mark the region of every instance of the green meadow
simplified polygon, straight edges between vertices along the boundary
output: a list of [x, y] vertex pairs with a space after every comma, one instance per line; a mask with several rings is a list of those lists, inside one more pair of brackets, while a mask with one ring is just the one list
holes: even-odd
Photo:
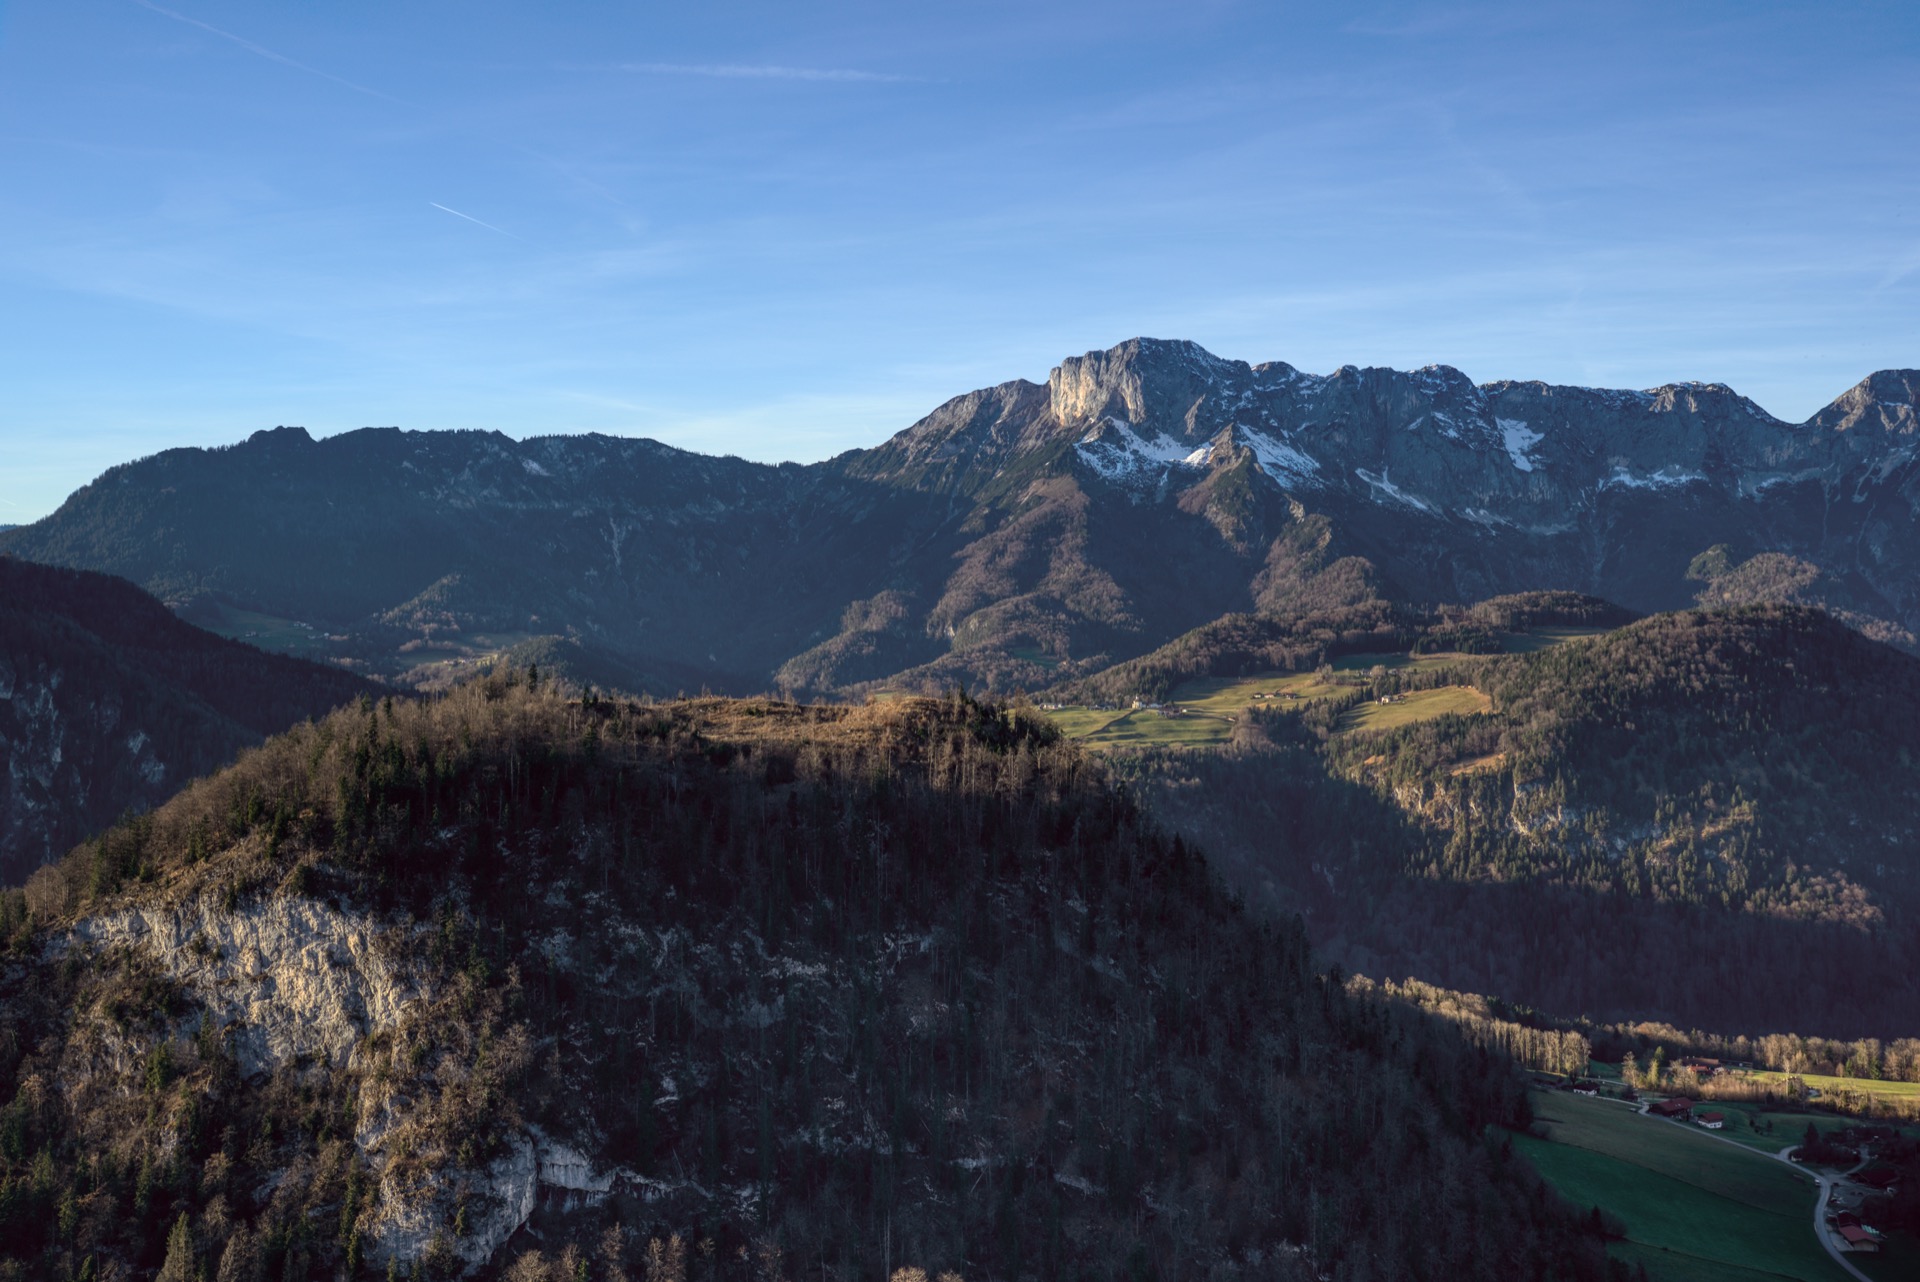
[[1500, 633], [1499, 637], [1505, 653], [1531, 653], [1550, 648], [1565, 642], [1604, 634], [1612, 629], [1592, 627], [1539, 627], [1524, 633]]
[[[1837, 1107], [1846, 1095], [1866, 1095], [1894, 1099], [1911, 1100], [1920, 1099], [1920, 1082], [1886, 1081], [1854, 1077], [1840, 1077], [1811, 1074], [1794, 1075], [1809, 1088], [1822, 1092], [1821, 1102]], [[1784, 1087], [1788, 1073], [1755, 1070], [1745, 1076]]]
[[1469, 686], [1446, 686], [1394, 696], [1392, 703], [1365, 702], [1350, 710], [1342, 717], [1339, 727], [1340, 732], [1383, 730], [1432, 719], [1449, 713], [1467, 715], [1485, 713], [1491, 710], [1491, 701], [1487, 695]]
[[[1096, 710], [1075, 705], [1046, 713], [1068, 736], [1095, 746], [1158, 745], [1209, 746], [1227, 742], [1235, 720], [1251, 707], [1299, 708], [1302, 704], [1349, 694], [1365, 686], [1375, 668], [1389, 672], [1425, 672], [1478, 662], [1488, 657], [1451, 652], [1415, 656], [1404, 652], [1349, 655], [1331, 663], [1328, 677], [1315, 672], [1270, 671], [1241, 677], [1196, 679], [1179, 685], [1168, 698], [1167, 705], [1182, 710], [1179, 717], [1167, 717], [1149, 710]], [[1453, 713], [1468, 714], [1490, 711], [1488, 697], [1465, 684], [1413, 692], [1389, 704], [1367, 703], [1349, 712], [1339, 726], [1340, 731], [1386, 729]], [[1530, 653], [1582, 637], [1597, 635], [1606, 629], [1542, 628], [1523, 633], [1500, 634], [1507, 653]]]
[[1810, 1114], [1768, 1110], [1743, 1101], [1701, 1100], [1700, 1111], [1718, 1110], [1724, 1115], [1725, 1123], [1717, 1135], [1769, 1154], [1774, 1154], [1801, 1141], [1809, 1123], [1822, 1133], [1843, 1129], [1853, 1124], [1853, 1119], [1823, 1114]]
[[[1416, 656], [1401, 653], [1353, 655], [1334, 662], [1330, 679], [1315, 673], [1273, 671], [1241, 677], [1199, 679], [1182, 684], [1168, 697], [1167, 706], [1182, 710], [1178, 717], [1168, 717], [1149, 709], [1104, 711], [1075, 706], [1046, 713], [1069, 736], [1095, 746], [1165, 744], [1201, 746], [1225, 743], [1230, 736], [1233, 722], [1249, 708], [1270, 707], [1287, 708], [1355, 692], [1375, 667], [1393, 671], [1425, 671], [1454, 665], [1475, 657], [1450, 653]], [[1447, 687], [1472, 695], [1472, 699], [1453, 694], [1433, 698], [1441, 692], [1415, 692], [1403, 703], [1378, 706], [1380, 712], [1391, 714], [1385, 724], [1399, 724], [1452, 711], [1486, 710], [1486, 699], [1465, 687]], [[1372, 728], [1375, 718], [1369, 717], [1352, 728]]]
[[1723, 1144], [1682, 1124], [1640, 1116], [1623, 1103], [1544, 1091], [1534, 1095], [1537, 1116], [1549, 1138], [1517, 1137], [1516, 1145], [1554, 1186], [1578, 1206], [1599, 1206], [1626, 1224], [1627, 1240], [1615, 1249], [1623, 1260], [1644, 1264], [1652, 1277], [1680, 1282], [1793, 1278], [1813, 1282], [1846, 1278], [1817, 1241], [1811, 1224], [1816, 1192], [1811, 1180], [1782, 1163]]

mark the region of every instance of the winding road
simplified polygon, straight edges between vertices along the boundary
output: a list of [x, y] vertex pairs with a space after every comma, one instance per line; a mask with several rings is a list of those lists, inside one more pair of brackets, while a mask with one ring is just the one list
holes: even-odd
[[[1714, 1134], [1696, 1126], [1687, 1126], [1686, 1130], [1703, 1138], [1732, 1145], [1742, 1151], [1764, 1159], [1770, 1158], [1787, 1164], [1793, 1169], [1812, 1178], [1820, 1191], [1813, 1213], [1812, 1226], [1816, 1237], [1834, 1261], [1858, 1282], [1873, 1282], [1870, 1278], [1858, 1268], [1837, 1247], [1824, 1222], [1824, 1216], [1833, 1193], [1840, 1182], [1867, 1164], [1866, 1158], [1849, 1170], [1837, 1176], [1827, 1176], [1792, 1162], [1790, 1156], [1798, 1145], [1788, 1145], [1775, 1153], [1769, 1154], [1727, 1137]], [[1642, 1100], [1631, 1105], [1637, 1113], [1647, 1117], [1650, 1101]]]

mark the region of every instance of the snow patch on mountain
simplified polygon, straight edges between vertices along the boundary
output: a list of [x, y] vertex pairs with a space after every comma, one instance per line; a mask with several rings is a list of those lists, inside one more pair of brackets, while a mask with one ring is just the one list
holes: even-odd
[[1504, 446], [1515, 468], [1524, 472], [1533, 472], [1536, 463], [1529, 452], [1543, 439], [1542, 434], [1531, 429], [1526, 421], [1514, 419], [1497, 419], [1496, 423], [1501, 432]]
[[1114, 416], [1087, 431], [1075, 448], [1081, 460], [1107, 480], [1122, 481], [1139, 476], [1146, 469], [1163, 469], [1170, 466], [1200, 469], [1210, 461], [1213, 446], [1209, 443], [1196, 448], [1163, 434], [1147, 440], [1134, 430], [1133, 425]]
[[1426, 501], [1401, 489], [1390, 481], [1385, 471], [1377, 475], [1364, 469], [1355, 469], [1355, 474], [1374, 491], [1400, 503], [1425, 513], [1434, 514], [1435, 508]]
[[1676, 466], [1668, 466], [1650, 474], [1636, 475], [1623, 465], [1616, 465], [1613, 474], [1600, 482], [1600, 489], [1615, 488], [1641, 490], [1662, 490], [1682, 488], [1695, 483], [1704, 482], [1707, 478], [1699, 473], [1683, 471]]
[[1749, 473], [1740, 477], [1739, 492], [1743, 497], [1756, 498], [1782, 485], [1792, 485], [1811, 480], [1818, 480], [1823, 473], [1819, 467], [1810, 467], [1791, 472], [1773, 472], [1761, 474]]
[[1274, 479], [1284, 484], [1304, 485], [1313, 483], [1320, 464], [1309, 455], [1284, 441], [1247, 427], [1236, 424], [1238, 439], [1254, 454], [1259, 467]]

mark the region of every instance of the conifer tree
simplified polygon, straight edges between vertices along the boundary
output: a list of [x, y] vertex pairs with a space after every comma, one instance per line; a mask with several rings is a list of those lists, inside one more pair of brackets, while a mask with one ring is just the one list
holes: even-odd
[[169, 1235], [167, 1249], [163, 1265], [156, 1278], [156, 1282], [196, 1282], [194, 1253], [191, 1228], [187, 1214], [183, 1212], [176, 1221]]

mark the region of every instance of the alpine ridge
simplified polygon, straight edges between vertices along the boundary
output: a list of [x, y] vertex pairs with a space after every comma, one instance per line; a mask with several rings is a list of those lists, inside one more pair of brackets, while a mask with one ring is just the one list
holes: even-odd
[[[396, 676], [489, 644], [559, 636], [616, 659], [638, 687], [790, 688], [844, 694], [875, 688], [1040, 688], [1089, 675], [1230, 612], [1277, 615], [1384, 599], [1435, 604], [1545, 588], [1584, 591], [1642, 611], [1765, 600], [1820, 603], [1871, 635], [1910, 647], [1920, 623], [1916, 371], [1878, 371], [1802, 424], [1785, 423], [1720, 383], [1685, 383], [1629, 392], [1506, 381], [1480, 384], [1446, 365], [1411, 371], [1346, 366], [1326, 375], [1220, 358], [1189, 342], [1138, 339], [1059, 363], [1044, 385], [1018, 380], [954, 398], [882, 445], [803, 467], [699, 456], [645, 440], [363, 430], [320, 440], [284, 427], [223, 450], [173, 450], [110, 470], [41, 523], [0, 534], [0, 547], [26, 558], [123, 574], [175, 605], [220, 619], [238, 610], [306, 624], [337, 640], [330, 655]], [[1758, 567], [1708, 582], [1695, 561], [1715, 547], [1727, 569]]]

